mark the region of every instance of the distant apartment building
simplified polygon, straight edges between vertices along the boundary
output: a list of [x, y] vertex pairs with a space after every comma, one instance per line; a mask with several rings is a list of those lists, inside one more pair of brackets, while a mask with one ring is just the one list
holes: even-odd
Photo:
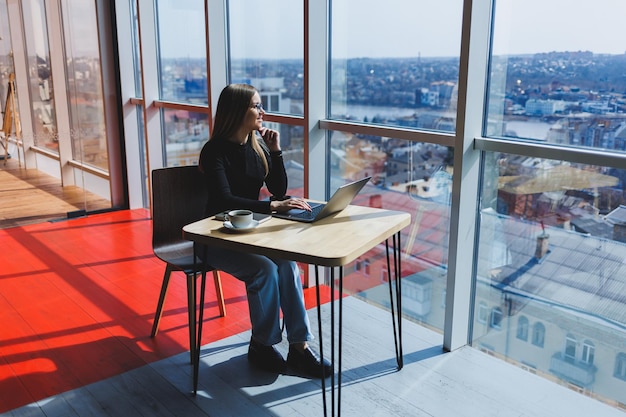
[[422, 88], [419, 90], [420, 98], [419, 102], [422, 106], [435, 107], [448, 107], [453, 101], [456, 106], [456, 99], [457, 83], [442, 81], [438, 81], [430, 84], [429, 88]]
[[602, 118], [598, 119], [593, 119], [586, 130], [583, 138], [585, 146], [596, 147], [612, 150], [626, 150], [626, 121], [617, 119], [613, 120], [606, 118]]
[[284, 97], [285, 88], [284, 85], [284, 78], [280, 77], [264, 77], [262, 78], [252, 78], [248, 80], [248, 83], [254, 86], [259, 91], [264, 109], [268, 112], [281, 113], [290, 113], [291, 109], [291, 99]]
[[594, 114], [605, 114], [611, 112], [614, 108], [610, 106], [608, 101], [588, 101], [590, 102], [585, 102], [581, 104], [582, 111]]
[[547, 137], [549, 143], [601, 148], [609, 150], [626, 150], [626, 120], [622, 117], [611, 115], [598, 116], [598, 115], [587, 114], [582, 116], [569, 116], [561, 119], [551, 127]]
[[552, 115], [565, 110], [566, 106], [566, 102], [561, 100], [548, 100], [534, 99], [530, 99], [526, 101], [525, 110], [527, 115], [543, 116], [548, 115]]
[[439, 106], [439, 95], [438, 91], [429, 90], [428, 88], [421, 88], [420, 91], [420, 105], [430, 107], [435, 107]]

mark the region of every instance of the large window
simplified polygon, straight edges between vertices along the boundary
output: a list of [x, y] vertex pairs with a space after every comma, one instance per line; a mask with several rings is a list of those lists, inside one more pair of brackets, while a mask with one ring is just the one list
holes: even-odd
[[400, 0], [388, 0], [382, 8], [377, 0], [334, 0], [331, 7], [331, 89], [330, 116], [334, 119], [444, 131], [454, 131], [456, 118], [458, 86], [462, 0], [443, 0], [435, 2], [408, 2]]
[[0, 0], [0, 110], [4, 115], [5, 108], [4, 108], [7, 95], [7, 90], [9, 82], [9, 75], [14, 72], [13, 58], [12, 54], [11, 41], [9, 30], [9, 23], [6, 0]]
[[[509, 300], [512, 304], [510, 320], [518, 320], [514, 315], [523, 314], [529, 318], [558, 324], [557, 337], [564, 341], [569, 333], [592, 332], [598, 339], [589, 342], [590, 347], [598, 340], [612, 340], [616, 330], [611, 323], [624, 323], [624, 317], [613, 309], [602, 306], [614, 305], [619, 311], [620, 290], [623, 286], [626, 232], [626, 212], [624, 182], [626, 172], [616, 169], [505, 154], [486, 153], [480, 212], [480, 230], [476, 290], [477, 299], [500, 303]], [[576, 345], [571, 341], [564, 350], [565, 357], [574, 360]], [[539, 363], [533, 351], [526, 351], [524, 360]], [[490, 345], [505, 347], [506, 335], [499, 339], [501, 345], [491, 339]], [[549, 356], [558, 352], [556, 346], [552, 351], [546, 350], [545, 355]], [[585, 354], [588, 360], [593, 354], [589, 347]], [[533, 333], [533, 344], [542, 345], [537, 338]], [[476, 325], [474, 338], [478, 337], [480, 328]], [[619, 342], [610, 347], [617, 353]], [[480, 338], [484, 343], [484, 337], [493, 338], [493, 333]]]
[[229, 82], [234, 83], [247, 83], [257, 88], [262, 98], [266, 112], [299, 115], [303, 115], [304, 81], [304, 2], [297, 0], [271, 0], [252, 2], [245, 0], [228, 0], [229, 28], [229, 43], [230, 67]]
[[157, 5], [160, 77], [160, 96], [161, 100], [200, 104], [208, 104], [207, 49], [207, 37], [206, 33], [204, 0], [156, 0]]
[[208, 117], [205, 113], [201, 113], [184, 110], [164, 109], [162, 114], [163, 116], [163, 130], [165, 150], [166, 166], [183, 166], [197, 164], [200, 152], [203, 145], [209, 138], [209, 128]]
[[[424, 143], [414, 143], [392, 138], [335, 131], [330, 134], [330, 187], [332, 191], [344, 183], [368, 176], [373, 178], [355, 199], [354, 204], [409, 212], [412, 216], [412, 224], [401, 236], [403, 259], [403, 275], [406, 289], [403, 304], [404, 313], [411, 318], [438, 329], [443, 329], [444, 310], [432, 307], [439, 305], [432, 300], [440, 300], [445, 290], [445, 280], [448, 251], [450, 198], [452, 182], [451, 167], [452, 160], [448, 148]], [[384, 266], [384, 246], [368, 253], [369, 271], [357, 269], [346, 277], [344, 282], [347, 290], [373, 302], [386, 306], [388, 299], [387, 288], [379, 281], [388, 279]]]
[[209, 101], [209, 81], [207, 61], [207, 46], [208, 36], [205, 15], [205, 1], [199, 0], [156, 0], [157, 9], [158, 51], [158, 80], [162, 122], [163, 163], [167, 166], [179, 166], [197, 163], [201, 147], [209, 137], [210, 126], [208, 105]]
[[[330, 175], [330, 191], [349, 181], [369, 176], [373, 179], [358, 196], [354, 203], [412, 213], [412, 225], [401, 235], [403, 258], [403, 311], [405, 316], [433, 328], [444, 330], [446, 284], [450, 211], [453, 171], [453, 148], [423, 141], [423, 137], [412, 136], [413, 132], [424, 131], [454, 132], [456, 121], [460, 50], [462, 1], [448, 0], [441, 2], [406, 2], [395, 0], [385, 2], [384, 7], [375, 1], [335, 0], [330, 3], [330, 52], [327, 107], [329, 123], [341, 126], [329, 134], [328, 164]], [[377, 271], [384, 256], [384, 246], [368, 255], [370, 274], [357, 270], [344, 280], [348, 290], [372, 302], [387, 306], [385, 281], [389, 279], [385, 270]], [[350, 125], [341, 122], [352, 122], [361, 127], [351, 132]]]
[[[600, 0], [591, 4], [580, 2], [568, 4], [553, 0], [529, 1], [495, 0], [493, 4], [493, 28], [489, 60], [486, 114], [482, 120], [485, 139], [479, 138], [478, 142], [494, 144], [482, 152], [482, 172], [479, 196], [478, 239], [475, 289], [476, 301], [501, 305], [504, 312], [502, 332], [487, 332], [475, 322], [472, 338], [475, 347], [487, 342], [499, 353], [518, 363], [535, 363], [538, 371], [592, 390], [596, 395], [624, 402], [606, 377], [615, 374], [615, 360], [623, 346], [626, 317], [616, 311], [623, 311], [624, 268], [626, 233], [626, 175], [620, 155], [626, 150], [626, 78], [622, 75], [626, 64], [626, 30], [621, 22], [626, 12], [626, 3], [614, 0]], [[526, 349], [507, 350], [510, 330], [523, 314], [532, 324], [531, 342]], [[543, 149], [551, 154], [543, 158]]]
[[33, 141], [35, 145], [41, 147], [58, 154], [59, 150], [59, 143], [54, 102], [54, 89], [48, 37], [45, 2], [41, 0], [26, 0], [21, 3], [24, 17], [24, 33], [26, 44], [29, 74], [29, 82], [33, 121]]
[[[496, 0], [495, 5], [494, 29], [489, 91], [489, 107], [486, 130], [489, 136], [520, 138], [558, 145], [607, 149], [617, 151], [626, 151], [626, 80], [623, 69], [626, 65], [626, 27], [622, 24], [626, 12], [626, 3], [618, 0], [600, 0], [589, 3], [566, 4], [557, 0], [534, 0], [530, 1]], [[527, 23], [532, 21], [532, 29]]]
[[98, 27], [94, 2], [87, 2], [80, 0], [62, 0], [62, 4], [65, 49], [71, 130], [70, 135], [72, 146], [72, 154], [74, 159], [97, 167], [105, 171], [109, 171], [107, 144], [107, 138], [104, 111], [104, 97], [102, 87], [101, 63], [99, 50]]
[[[622, 344], [614, 337], [621, 332], [613, 325], [624, 326], [624, 316], [617, 312], [622, 310], [621, 289], [624, 285], [626, 250], [626, 212], [624, 182], [626, 174], [623, 170], [505, 154], [486, 153], [484, 158], [485, 170], [481, 201], [476, 293], [477, 301], [486, 300], [491, 303], [511, 303], [510, 316], [502, 320], [517, 320], [516, 315], [523, 314], [530, 319], [553, 323], [556, 337], [567, 341], [565, 347], [553, 347], [544, 351], [545, 372], [556, 368], [560, 377], [567, 379], [575, 371], [548, 358], [562, 351], [564, 361], [578, 361], [575, 337], [567, 334], [595, 335], [582, 350], [583, 362], [592, 364], [595, 344], [601, 340], [616, 355]], [[480, 326], [474, 326], [474, 343], [488, 343], [504, 354], [506, 348], [507, 332], [482, 334]], [[521, 360], [536, 363], [541, 371], [541, 361], [533, 349], [519, 354]], [[543, 347], [543, 337], [534, 329], [532, 343]], [[605, 363], [607, 373], [613, 365]], [[597, 357], [594, 365], [603, 366]], [[603, 390], [601, 383], [593, 389]]]
[[132, 32], [131, 30], [132, 38], [133, 68], [134, 69], [135, 93], [136, 97], [143, 97], [142, 84], [141, 80], [142, 76], [141, 63], [141, 51], [139, 37], [139, 23], [137, 10], [138, 10], [137, 0], [132, 0], [130, 3]]

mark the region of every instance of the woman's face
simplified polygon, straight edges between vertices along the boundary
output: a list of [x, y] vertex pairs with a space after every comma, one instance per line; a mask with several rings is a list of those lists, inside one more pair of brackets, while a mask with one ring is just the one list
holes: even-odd
[[255, 92], [250, 102], [249, 107], [244, 117], [243, 124], [245, 126], [251, 131], [254, 130], [260, 130], [262, 126], [264, 111], [261, 105], [261, 100], [259, 94]]

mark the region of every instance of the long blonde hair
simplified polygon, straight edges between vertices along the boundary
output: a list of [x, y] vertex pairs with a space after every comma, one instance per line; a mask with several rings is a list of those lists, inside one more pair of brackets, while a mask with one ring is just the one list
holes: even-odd
[[[236, 134], [243, 121], [246, 114], [249, 109], [252, 98], [257, 91], [253, 86], [246, 84], [230, 84], [223, 89], [219, 97], [214, 122], [213, 131], [209, 140], [228, 140]], [[256, 153], [259, 155], [265, 168], [265, 175], [267, 176], [269, 172], [268, 161], [254, 130], [248, 133], [248, 139]]]

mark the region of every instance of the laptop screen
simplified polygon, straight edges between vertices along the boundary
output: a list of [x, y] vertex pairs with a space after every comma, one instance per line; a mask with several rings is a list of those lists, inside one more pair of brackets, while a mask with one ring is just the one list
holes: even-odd
[[313, 203], [311, 212], [303, 210], [293, 210], [283, 213], [276, 213], [272, 215], [281, 218], [299, 221], [311, 222], [316, 221], [338, 212], [347, 207], [370, 179], [372, 177], [365, 177], [365, 178], [343, 185], [337, 189], [333, 195], [327, 203]]

